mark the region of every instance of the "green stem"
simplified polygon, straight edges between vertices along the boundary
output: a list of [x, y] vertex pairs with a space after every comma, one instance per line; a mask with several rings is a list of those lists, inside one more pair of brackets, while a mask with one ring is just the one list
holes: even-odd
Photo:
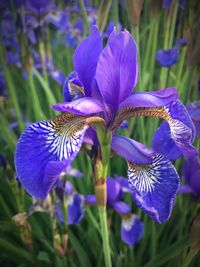
[[112, 266], [111, 259], [111, 254], [109, 242], [109, 236], [107, 222], [107, 212], [106, 208], [107, 196], [107, 187], [106, 180], [107, 174], [110, 155], [110, 145], [112, 133], [110, 132], [105, 133], [105, 129], [100, 126], [101, 127], [97, 128], [97, 133], [98, 137], [101, 147], [102, 165], [101, 174], [99, 177], [96, 177], [97, 181], [96, 182], [96, 194], [98, 207], [100, 222], [101, 233], [103, 244], [104, 257], [105, 261], [105, 265], [106, 267], [110, 267]]
[[111, 259], [110, 249], [109, 242], [109, 238], [107, 222], [107, 217], [106, 206], [99, 206], [98, 210], [99, 210], [100, 223], [101, 227], [101, 232], [103, 243], [103, 248], [105, 261], [105, 265], [106, 267], [110, 267], [112, 266]]

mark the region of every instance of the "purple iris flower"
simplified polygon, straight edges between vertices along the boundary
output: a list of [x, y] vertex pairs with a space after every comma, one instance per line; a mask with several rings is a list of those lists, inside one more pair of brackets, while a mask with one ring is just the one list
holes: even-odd
[[[168, 122], [173, 140], [186, 158], [196, 155], [196, 150], [192, 145], [194, 137], [194, 126], [184, 106], [178, 99], [178, 94], [175, 88], [167, 88], [159, 91], [147, 92], [132, 92], [137, 83], [138, 76], [137, 47], [134, 40], [128, 31], [117, 32], [114, 30], [109, 37], [106, 47], [102, 51], [102, 38], [97, 27], [93, 26], [90, 36], [81, 42], [74, 54], [73, 61], [75, 70], [73, 75], [69, 74], [64, 89], [65, 102], [53, 105], [53, 109], [64, 113], [52, 120], [37, 122], [28, 126], [22, 134], [16, 147], [15, 160], [16, 171], [19, 180], [31, 195], [44, 199], [55, 183], [59, 175], [74, 159], [80, 150], [86, 133], [91, 130], [95, 132], [97, 126], [101, 127], [106, 135], [112, 136], [111, 147], [114, 152], [128, 161], [128, 178], [133, 198], [137, 205], [152, 218], [160, 223], [166, 221], [170, 216], [179, 182], [179, 177], [174, 167], [168, 159], [138, 142], [124, 136], [116, 136], [116, 130], [126, 118], [142, 116], [158, 117], [164, 119]], [[76, 92], [78, 97], [73, 100]]]
[[[166, 121], [163, 121], [160, 126], [156, 131], [154, 134], [152, 144], [153, 149], [158, 153], [165, 155], [168, 159], [173, 160], [175, 160], [182, 156], [182, 152], [181, 150], [174, 141], [172, 136], [170, 130], [169, 126]], [[196, 101], [189, 103], [186, 105], [187, 111], [185, 108], [184, 112], [189, 114], [194, 124], [195, 128], [196, 137], [200, 139], [200, 101]]]
[[121, 236], [123, 241], [130, 246], [132, 246], [138, 243], [141, 239], [143, 235], [144, 231], [144, 227], [140, 220], [138, 216], [134, 214], [130, 214], [129, 216], [125, 217], [122, 219], [121, 230]]
[[176, 40], [175, 46], [170, 49], [166, 50], [162, 49], [158, 51], [157, 51], [156, 55], [156, 59], [159, 64], [163, 67], [167, 67], [168, 68], [177, 63], [178, 60], [180, 56], [180, 52], [179, 49], [185, 45], [186, 43], [187, 45], [188, 39], [184, 37]]
[[192, 193], [199, 198], [200, 196], [200, 156], [196, 156], [191, 159], [189, 159], [186, 161], [185, 162], [182, 169], [183, 171], [183, 175], [187, 182], [188, 183], [184, 185], [180, 185], [178, 192], [179, 194], [188, 193]]
[[187, 109], [194, 124], [196, 129], [196, 137], [200, 138], [200, 101], [193, 101], [195, 102], [188, 103], [186, 106]]
[[[79, 222], [83, 219], [85, 210], [85, 203], [84, 196], [81, 195], [75, 192], [72, 185], [68, 180], [65, 185], [65, 193], [67, 196], [67, 205], [68, 213], [67, 211], [68, 223], [69, 225], [81, 223]], [[64, 221], [63, 212], [62, 214], [61, 204], [59, 200], [56, 204], [55, 209], [59, 220], [63, 223]]]
[[176, 64], [178, 60], [180, 55], [179, 53], [179, 49], [177, 47], [173, 47], [173, 48], [166, 50], [162, 49], [158, 51], [157, 51], [156, 55], [156, 59], [161, 66], [166, 67], [170, 67], [175, 64]]

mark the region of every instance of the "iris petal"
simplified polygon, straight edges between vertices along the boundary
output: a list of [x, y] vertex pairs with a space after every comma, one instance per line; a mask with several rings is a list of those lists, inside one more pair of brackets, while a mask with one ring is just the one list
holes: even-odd
[[143, 224], [140, 220], [139, 217], [133, 214], [131, 216], [123, 218], [121, 228], [121, 237], [124, 242], [130, 246], [132, 246], [136, 244], [140, 241], [142, 237], [144, 232], [144, 228]]
[[68, 197], [68, 223], [69, 225], [73, 224], [77, 224], [83, 219], [85, 210], [84, 205], [84, 197], [79, 194], [73, 194]]
[[112, 206], [114, 210], [121, 214], [127, 214], [131, 212], [131, 207], [126, 203], [122, 201], [116, 201], [112, 203]]
[[172, 138], [176, 145], [182, 152], [185, 158], [194, 157], [197, 153], [196, 149], [192, 145], [194, 139], [195, 133], [195, 129], [192, 121], [186, 109], [180, 100], [172, 102], [165, 106], [157, 106], [156, 102], [153, 106], [153, 103], [149, 106], [138, 107], [138, 106], [135, 107], [133, 102], [132, 106], [128, 106], [120, 111], [113, 125], [113, 129], [116, 129], [121, 123], [125, 119], [130, 117], [139, 116], [158, 117], [164, 119], [168, 122], [170, 129], [170, 133]]
[[53, 120], [34, 123], [28, 126], [20, 138], [16, 148], [15, 159], [15, 163], [17, 175], [18, 178], [30, 195], [40, 198], [45, 198], [55, 182], [58, 176], [64, 169], [70, 165], [71, 161], [75, 158], [81, 147], [84, 134], [87, 129], [90, 122], [95, 121], [95, 117], [88, 118], [71, 114], [65, 114], [57, 117]]
[[79, 79], [83, 85], [85, 91], [85, 95], [87, 96], [91, 96], [92, 83], [95, 75], [97, 64], [102, 47], [102, 39], [99, 31], [97, 27], [93, 26], [91, 31], [91, 35], [80, 43], [80, 44], [75, 51], [73, 59], [74, 68], [77, 74]]
[[102, 52], [99, 58], [96, 74], [95, 78], [96, 78], [98, 86], [105, 103], [108, 105], [114, 115], [117, 110], [120, 103], [121, 102], [130, 95], [137, 82], [138, 73], [137, 54], [137, 49], [136, 44], [131, 35], [126, 31], [117, 33], [113, 31], [110, 36], [107, 45]]
[[78, 77], [76, 72], [71, 72], [67, 77], [64, 82], [63, 88], [63, 92], [64, 100], [65, 101], [67, 102], [78, 98], [84, 96], [85, 93], [84, 90], [83, 86]]
[[52, 105], [52, 108], [57, 111], [62, 112], [69, 112], [74, 114], [83, 115], [88, 115], [94, 113], [100, 112], [104, 110], [104, 108], [102, 104], [96, 99], [92, 97], [85, 97], [72, 101], [73, 102], [68, 102], [60, 103]]
[[159, 223], [165, 222], [169, 217], [171, 213], [174, 202], [174, 200], [179, 184], [179, 177], [174, 167], [168, 159], [161, 155], [157, 154], [154, 158], [151, 164], [138, 165], [128, 162], [128, 178], [130, 187], [132, 191], [132, 196], [137, 205], [146, 213], [153, 219]]
[[154, 151], [165, 156], [169, 159], [171, 160], [175, 160], [182, 156], [182, 154], [180, 150], [175, 143], [171, 135], [169, 124], [165, 121], [163, 121], [160, 126], [156, 131], [154, 134], [152, 144]]
[[112, 150], [114, 150], [117, 154], [121, 156], [127, 160], [138, 164], [142, 164], [151, 163], [152, 161], [152, 157], [155, 153], [144, 145], [138, 142], [127, 137], [121, 136], [114, 136], [112, 139], [111, 146]]

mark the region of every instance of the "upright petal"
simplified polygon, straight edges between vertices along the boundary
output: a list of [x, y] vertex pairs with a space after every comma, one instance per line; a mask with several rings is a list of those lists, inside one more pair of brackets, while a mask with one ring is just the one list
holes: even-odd
[[18, 179], [29, 193], [33, 196], [40, 198], [45, 198], [55, 182], [58, 176], [66, 167], [70, 165], [71, 161], [75, 158], [81, 147], [84, 135], [90, 122], [95, 121], [97, 117], [92, 117], [88, 118], [71, 114], [65, 114], [57, 117], [53, 120], [34, 123], [28, 126], [22, 134], [16, 147], [15, 158], [15, 165]]
[[91, 93], [92, 83], [95, 75], [97, 64], [102, 47], [102, 39], [99, 31], [97, 27], [93, 25], [91, 34], [89, 37], [82, 41], [75, 51], [73, 59], [74, 68], [77, 74], [79, 79], [83, 85], [86, 97], [87, 96], [91, 96]]
[[127, 245], [132, 246], [136, 244], [140, 241], [142, 237], [144, 232], [144, 228], [143, 223], [142, 223], [137, 215], [132, 214], [129, 216], [125, 217], [122, 219], [121, 232], [121, 237], [122, 239]]
[[152, 161], [152, 156], [155, 155], [155, 152], [148, 148], [144, 145], [138, 142], [127, 137], [121, 136], [114, 136], [112, 139], [111, 146], [112, 150], [113, 150], [120, 156], [124, 158], [128, 161], [134, 162], [138, 164], [144, 164], [151, 163]]
[[70, 195], [67, 200], [68, 204], [68, 223], [69, 225], [73, 224], [77, 224], [83, 219], [85, 210], [84, 205], [84, 197], [79, 194], [75, 193], [75, 194]]
[[175, 197], [179, 184], [179, 177], [174, 167], [168, 159], [164, 158], [164, 156], [157, 154], [154, 158], [152, 164], [147, 164], [139, 165], [129, 162], [128, 165], [128, 178], [130, 187], [132, 191], [132, 196], [137, 205], [146, 213], [153, 219], [159, 223], [163, 223], [168, 219], [171, 214], [172, 209], [174, 202]]
[[113, 113], [117, 111], [119, 104], [130, 95], [137, 82], [138, 73], [137, 54], [137, 49], [136, 44], [131, 35], [126, 31], [118, 33], [114, 32], [110, 35], [107, 45], [102, 52], [99, 58], [96, 74], [96, 78], [98, 85], [100, 91], [105, 103], [108, 105]]

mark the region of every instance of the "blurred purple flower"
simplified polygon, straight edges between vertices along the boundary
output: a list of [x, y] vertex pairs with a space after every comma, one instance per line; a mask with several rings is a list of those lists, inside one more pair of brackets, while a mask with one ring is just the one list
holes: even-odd
[[[81, 223], [79, 222], [83, 219], [85, 211], [85, 201], [83, 196], [75, 192], [72, 185], [68, 180], [65, 185], [65, 193], [67, 197], [67, 209], [68, 209], [67, 213], [68, 223], [69, 225], [76, 224]], [[64, 219], [63, 214], [61, 207], [61, 202], [59, 201], [56, 203], [55, 210], [59, 220], [63, 223], [64, 223]]]
[[176, 40], [175, 46], [170, 49], [166, 50], [162, 49], [156, 52], [156, 59], [158, 62], [162, 67], [166, 67], [168, 68], [172, 66], [177, 63], [178, 60], [180, 56], [180, 48], [187, 44], [188, 40], [188, 39], [184, 37]]
[[188, 103], [186, 106], [187, 109], [194, 124], [196, 129], [196, 137], [200, 138], [200, 101], [193, 101], [195, 102]]
[[[163, 0], [163, 8], [167, 8], [166, 9], [170, 7], [170, 6], [173, 1], [174, 0]], [[179, 7], [183, 9], [187, 8], [186, 7], [186, 0], [179, 0]]]
[[200, 196], [200, 156], [197, 156], [195, 157], [186, 161], [185, 162], [182, 169], [183, 173], [183, 177], [186, 179], [187, 183], [188, 184], [182, 185], [179, 186], [178, 193], [181, 194], [188, 193], [192, 193], [199, 198]]
[[121, 229], [121, 237], [122, 239], [127, 245], [132, 246], [136, 244], [140, 241], [142, 237], [144, 232], [144, 228], [143, 223], [142, 223], [137, 215], [132, 214], [128, 216], [123, 218], [122, 220]]
[[164, 50], [162, 49], [158, 51], [157, 51], [156, 55], [156, 59], [161, 66], [163, 67], [167, 67], [167, 68], [172, 66], [172, 65], [176, 64], [179, 58], [179, 51], [177, 47], [174, 47], [168, 50]]

